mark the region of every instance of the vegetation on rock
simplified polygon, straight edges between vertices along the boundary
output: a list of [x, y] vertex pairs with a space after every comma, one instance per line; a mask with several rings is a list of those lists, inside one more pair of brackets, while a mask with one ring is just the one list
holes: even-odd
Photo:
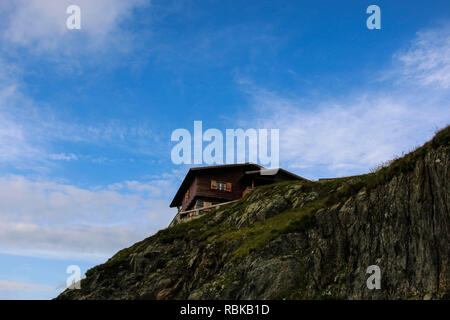
[[[162, 230], [148, 238], [120, 251], [105, 263], [89, 270], [79, 290], [66, 290], [57, 299], [330, 299], [397, 299], [422, 298], [426, 295], [436, 298], [449, 298], [449, 262], [449, 163], [450, 127], [436, 133], [434, 138], [421, 147], [369, 174], [345, 178], [314, 182], [285, 182], [258, 188], [236, 203], [224, 206], [197, 219]], [[382, 269], [382, 290], [369, 290], [366, 286], [366, 268], [374, 263]]]

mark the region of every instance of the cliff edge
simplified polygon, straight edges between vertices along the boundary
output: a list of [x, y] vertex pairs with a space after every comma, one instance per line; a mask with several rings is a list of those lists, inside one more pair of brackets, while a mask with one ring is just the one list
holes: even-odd
[[[209, 213], [195, 220], [162, 230], [148, 238], [120, 251], [105, 263], [88, 270], [79, 290], [65, 290], [56, 299], [449, 299], [449, 251], [450, 222], [449, 217], [449, 156], [450, 126], [436, 134], [433, 139], [414, 151], [369, 174], [347, 178], [318, 182], [287, 182], [258, 188], [239, 201]], [[369, 265], [377, 265], [381, 271], [381, 290], [369, 290], [365, 284], [369, 276], [366, 272]]]

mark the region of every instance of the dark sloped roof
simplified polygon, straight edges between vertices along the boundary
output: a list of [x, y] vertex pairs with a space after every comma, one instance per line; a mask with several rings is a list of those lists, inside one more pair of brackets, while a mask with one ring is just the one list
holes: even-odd
[[[305, 178], [304, 178], [282, 168], [277, 168], [279, 169], [273, 169], [277, 171], [273, 173], [276, 174], [282, 174], [286, 176], [290, 177], [297, 180], [309, 180]], [[253, 171], [246, 171], [245, 174], [250, 175], [257, 175], [261, 174], [261, 170], [255, 170]], [[270, 170], [272, 169], [267, 169]]]

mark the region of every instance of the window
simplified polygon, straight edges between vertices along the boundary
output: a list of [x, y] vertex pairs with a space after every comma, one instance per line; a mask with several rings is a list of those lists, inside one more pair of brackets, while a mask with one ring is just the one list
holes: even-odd
[[221, 182], [217, 182], [217, 190], [226, 191], [226, 183]]
[[213, 190], [217, 190], [231, 192], [232, 190], [232, 183], [226, 182], [218, 182], [214, 180], [211, 180], [211, 189]]

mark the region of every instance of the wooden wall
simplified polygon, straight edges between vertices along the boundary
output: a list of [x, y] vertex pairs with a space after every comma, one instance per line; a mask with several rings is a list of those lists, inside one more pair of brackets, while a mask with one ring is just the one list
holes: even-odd
[[[183, 200], [181, 211], [189, 210], [193, 203], [193, 201], [196, 196], [217, 199], [224, 201], [229, 201], [239, 199], [242, 197], [242, 192], [245, 190], [246, 186], [242, 184], [242, 178], [244, 175], [244, 168], [240, 167], [236, 168], [228, 168], [225, 170], [217, 170], [213, 173], [204, 173], [198, 172], [189, 188], [189, 198]], [[232, 184], [231, 191], [219, 190], [215, 190], [211, 189], [211, 180], [214, 180], [218, 182], [230, 183]]]

